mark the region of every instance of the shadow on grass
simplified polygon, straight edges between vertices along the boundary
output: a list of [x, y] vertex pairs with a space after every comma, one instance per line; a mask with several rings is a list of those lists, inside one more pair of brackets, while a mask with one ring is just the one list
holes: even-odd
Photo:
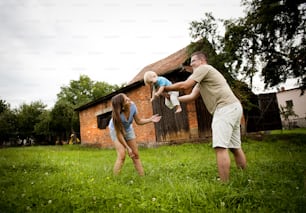
[[299, 145], [306, 145], [306, 134], [296, 133], [292, 133], [294, 134], [272, 134], [264, 135], [262, 139], [268, 142], [275, 142], [279, 140], [285, 141], [292, 144]]

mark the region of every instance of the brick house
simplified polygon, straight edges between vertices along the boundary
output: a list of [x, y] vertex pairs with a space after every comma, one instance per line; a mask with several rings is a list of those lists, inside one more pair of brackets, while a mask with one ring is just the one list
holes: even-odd
[[111, 115], [111, 98], [118, 93], [125, 93], [134, 101], [138, 109], [138, 112], [141, 117], [149, 117], [153, 114], [157, 113], [163, 116], [159, 123], [143, 125], [143, 126], [134, 125], [135, 132], [137, 136], [137, 142], [142, 145], [149, 146], [156, 145], [159, 143], [178, 143], [188, 141], [195, 141], [204, 140], [211, 137], [211, 116], [208, 112], [201, 98], [191, 103], [186, 104], [182, 102], [182, 113], [174, 114], [174, 110], [169, 110], [164, 104], [164, 98], [157, 99], [152, 103], [149, 101], [151, 97], [151, 88], [143, 84], [143, 76], [146, 71], [153, 70], [159, 75], [164, 76], [173, 82], [185, 80], [190, 74], [188, 66], [181, 66], [188, 63], [188, 59], [187, 49], [183, 48], [175, 53], [163, 59], [145, 67], [124, 87], [112, 93], [80, 107], [75, 110], [79, 112], [80, 124], [80, 136], [83, 145], [88, 145], [102, 147], [112, 147], [113, 144], [110, 138], [109, 131], [107, 126]]

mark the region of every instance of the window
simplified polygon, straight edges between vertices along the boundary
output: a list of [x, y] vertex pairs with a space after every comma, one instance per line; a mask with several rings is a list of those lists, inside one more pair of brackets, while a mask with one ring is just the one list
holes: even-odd
[[293, 107], [293, 101], [291, 100], [287, 100], [286, 103], [286, 107]]
[[111, 118], [111, 116], [112, 112], [110, 111], [108, 112], [107, 112], [103, 114], [97, 116], [97, 124], [99, 125], [97, 125], [99, 129], [106, 129], [106, 128], [108, 125]]

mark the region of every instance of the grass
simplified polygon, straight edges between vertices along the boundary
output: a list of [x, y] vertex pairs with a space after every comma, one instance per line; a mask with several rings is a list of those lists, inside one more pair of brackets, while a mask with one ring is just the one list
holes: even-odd
[[[140, 212], [301, 212], [306, 212], [306, 130], [298, 133], [273, 132], [261, 141], [247, 139], [242, 143], [248, 162], [248, 168], [244, 172], [236, 169], [233, 160], [231, 170], [231, 181], [227, 184], [221, 184], [217, 179], [217, 172], [215, 160], [215, 155], [210, 143], [188, 144], [173, 146], [164, 146], [150, 149], [144, 148], [139, 149], [146, 174], [144, 177], [138, 177], [130, 159], [126, 159], [122, 172], [119, 176], [112, 176], [112, 169], [116, 154], [114, 150], [91, 148], [75, 145], [53, 146], [38, 146], [0, 149], [0, 194], [0, 213], [19, 212]], [[287, 135], [284, 140], [283, 135]]]
[[305, 136], [306, 132], [306, 128], [297, 128], [295, 129], [289, 129], [279, 130], [275, 130], [271, 131], [271, 134], [277, 134], [275, 135], [286, 134], [304, 134]]

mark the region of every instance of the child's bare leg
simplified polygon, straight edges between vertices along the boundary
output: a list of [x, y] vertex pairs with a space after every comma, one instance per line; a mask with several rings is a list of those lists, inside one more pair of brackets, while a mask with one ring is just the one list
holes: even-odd
[[182, 111], [182, 109], [180, 105], [178, 105], [177, 104], [175, 113], [178, 113]]

